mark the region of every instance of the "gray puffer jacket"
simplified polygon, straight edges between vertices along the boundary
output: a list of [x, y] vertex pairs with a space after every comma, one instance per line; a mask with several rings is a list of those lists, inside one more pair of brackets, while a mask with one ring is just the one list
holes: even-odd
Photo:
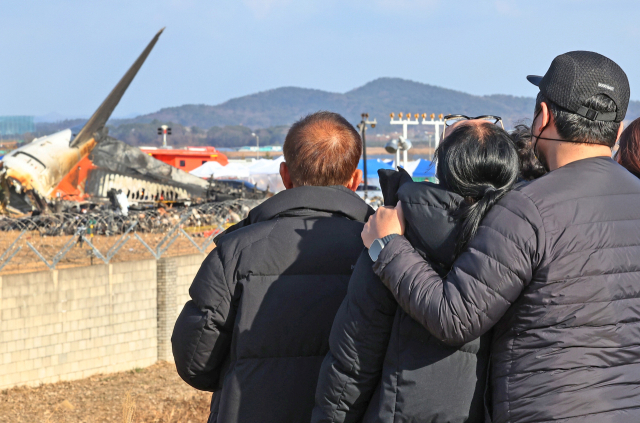
[[[316, 393], [316, 404], [312, 417], [312, 423], [376, 422], [467, 423], [484, 421], [483, 398], [489, 354], [489, 334], [461, 346], [449, 346], [436, 339], [419, 323], [398, 306], [394, 297], [373, 272], [371, 260], [366, 249], [360, 256], [350, 280], [347, 295], [336, 315], [329, 340], [330, 350], [322, 365]], [[421, 255], [438, 263], [438, 273], [445, 275], [452, 263], [459, 228], [451, 214], [462, 198], [438, 185], [427, 183], [414, 183], [406, 172], [381, 172], [380, 180], [385, 196], [385, 204], [395, 204], [400, 198], [407, 221], [406, 237]], [[400, 179], [395, 190], [395, 179]]]
[[396, 237], [383, 249], [373, 269], [395, 296], [400, 306], [428, 329], [432, 335], [450, 345], [466, 344], [494, 327], [490, 376], [494, 422], [557, 422], [567, 423], [640, 422], [640, 181], [610, 158], [600, 157], [573, 162], [507, 194], [484, 218], [478, 232], [444, 279], [412, 247], [404, 237]]

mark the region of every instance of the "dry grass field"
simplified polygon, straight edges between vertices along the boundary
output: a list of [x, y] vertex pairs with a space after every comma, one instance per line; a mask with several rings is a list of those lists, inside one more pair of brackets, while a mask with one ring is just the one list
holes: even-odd
[[18, 387], [0, 392], [0, 423], [100, 423], [104, 422], [129, 423], [205, 423], [208, 417], [211, 393], [197, 391], [186, 384], [179, 378], [172, 363], [160, 362], [147, 368], [135, 369], [125, 372], [103, 375], [97, 375], [81, 380], [42, 385], [37, 387]]

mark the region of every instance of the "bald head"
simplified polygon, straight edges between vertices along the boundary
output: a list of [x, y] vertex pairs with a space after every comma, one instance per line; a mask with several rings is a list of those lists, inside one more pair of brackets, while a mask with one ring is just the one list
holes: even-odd
[[291, 181], [295, 187], [304, 185], [317, 186], [344, 185], [348, 184], [357, 168], [358, 162], [362, 152], [362, 144], [359, 134], [351, 124], [338, 114], [329, 112], [319, 112], [309, 115], [293, 124], [286, 137], [283, 150]]

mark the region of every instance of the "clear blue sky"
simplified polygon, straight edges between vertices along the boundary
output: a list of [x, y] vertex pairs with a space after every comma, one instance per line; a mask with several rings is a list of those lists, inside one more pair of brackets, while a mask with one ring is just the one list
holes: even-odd
[[191, 104], [216, 104], [235, 97], [283, 86], [297, 86], [343, 93], [381, 76], [399, 77], [476, 94], [501, 93], [533, 97], [537, 90], [525, 81], [526, 74], [543, 74], [555, 55], [577, 49], [598, 51], [619, 63], [630, 77], [632, 99], [640, 99], [640, 56], [637, 52], [640, 38], [640, 1], [552, 0], [510, 1], [378, 0], [51, 0], [3, 0], [0, 6], [0, 115], [24, 114], [39, 115], [56, 112], [66, 116], [90, 116], [159, 28], [168, 27], [115, 112], [115, 117], [155, 111], [163, 107]]

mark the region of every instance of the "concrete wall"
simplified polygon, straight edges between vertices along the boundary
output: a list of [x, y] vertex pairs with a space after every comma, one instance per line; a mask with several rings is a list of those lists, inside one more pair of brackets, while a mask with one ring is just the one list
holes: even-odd
[[147, 366], [161, 359], [171, 360], [169, 336], [175, 319], [188, 298], [188, 288], [204, 256], [199, 254], [162, 260], [174, 260], [167, 271], [161, 271], [162, 266], [154, 260], [137, 261], [50, 271], [0, 276], [0, 390], [16, 385], [44, 383], [82, 378], [97, 373], [107, 373]]

